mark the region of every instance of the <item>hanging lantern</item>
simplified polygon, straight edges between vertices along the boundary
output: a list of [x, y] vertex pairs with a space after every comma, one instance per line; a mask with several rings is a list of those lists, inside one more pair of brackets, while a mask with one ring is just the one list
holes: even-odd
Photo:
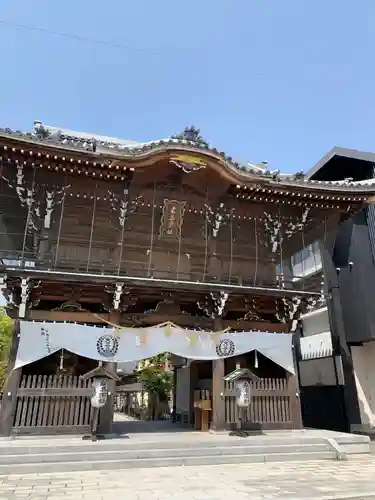
[[243, 408], [247, 407], [250, 405], [251, 393], [250, 381], [246, 379], [241, 379], [243, 380], [239, 380], [235, 383], [236, 389], [236, 402], [238, 406], [238, 407]]
[[107, 379], [103, 377], [93, 379], [92, 388], [93, 392], [91, 398], [91, 405], [95, 408], [100, 408], [104, 406], [107, 400], [108, 394], [108, 388]]

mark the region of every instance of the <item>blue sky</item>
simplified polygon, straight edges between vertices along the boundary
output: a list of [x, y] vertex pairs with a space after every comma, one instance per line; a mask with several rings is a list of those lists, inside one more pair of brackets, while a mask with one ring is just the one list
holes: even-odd
[[[230, 0], [192, 0], [188, 2], [140, 0], [132, 2], [125, 0], [1, 0], [0, 19], [1, 71], [0, 86], [0, 125], [29, 131], [35, 118], [51, 125], [135, 140], [149, 140], [166, 137], [191, 124], [198, 126], [203, 136], [214, 146], [242, 162], [268, 160], [270, 167], [290, 172], [308, 169], [334, 145], [375, 151], [374, 115], [375, 70], [373, 51], [375, 36], [375, 7], [372, 0]], [[77, 39], [17, 28], [13, 24], [22, 24], [108, 43], [104, 44], [82, 42]]]

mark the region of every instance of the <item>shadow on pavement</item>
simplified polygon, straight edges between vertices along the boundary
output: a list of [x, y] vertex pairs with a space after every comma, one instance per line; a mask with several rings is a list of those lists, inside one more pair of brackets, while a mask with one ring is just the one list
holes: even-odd
[[149, 433], [168, 433], [187, 432], [191, 432], [195, 430], [190, 427], [186, 426], [166, 420], [167, 421], [117, 421], [113, 423], [113, 432], [116, 434], [126, 434]]

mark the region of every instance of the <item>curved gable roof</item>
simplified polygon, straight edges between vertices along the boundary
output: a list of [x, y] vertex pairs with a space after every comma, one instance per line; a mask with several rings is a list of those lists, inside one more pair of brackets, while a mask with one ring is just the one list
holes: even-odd
[[200, 135], [200, 131], [194, 127], [187, 128], [180, 134], [174, 135], [169, 138], [146, 142], [140, 142], [124, 140], [82, 132], [77, 132], [46, 125], [36, 120], [33, 132], [25, 133], [7, 128], [0, 130], [0, 137], [24, 143], [34, 144], [47, 148], [63, 150], [65, 154], [69, 151], [87, 155], [94, 161], [119, 161], [124, 160], [135, 166], [146, 159], [168, 154], [187, 154], [200, 157], [218, 169], [222, 169], [228, 179], [239, 188], [246, 188], [250, 184], [258, 183], [261, 188], [277, 189], [281, 188], [285, 190], [293, 188], [301, 190], [348, 192], [364, 196], [375, 195], [375, 184], [360, 185], [348, 182], [339, 184], [333, 181], [316, 181], [310, 179], [314, 172], [330, 158], [335, 155], [350, 151], [360, 155], [371, 155], [375, 162], [375, 154], [337, 148], [333, 148], [306, 176], [301, 172], [294, 174], [283, 174], [278, 171], [271, 172], [267, 169], [266, 164], [257, 165], [253, 164], [240, 164], [224, 152], [219, 151], [213, 147]]

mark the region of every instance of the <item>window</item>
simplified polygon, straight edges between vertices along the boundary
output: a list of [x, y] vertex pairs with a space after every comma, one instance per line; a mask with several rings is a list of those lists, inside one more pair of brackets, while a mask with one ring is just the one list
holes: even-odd
[[293, 274], [293, 280], [297, 280], [303, 277], [305, 277], [317, 272], [322, 269], [322, 262], [320, 249], [320, 245], [319, 241], [317, 241], [309, 245], [292, 256], [291, 261], [292, 270]]

